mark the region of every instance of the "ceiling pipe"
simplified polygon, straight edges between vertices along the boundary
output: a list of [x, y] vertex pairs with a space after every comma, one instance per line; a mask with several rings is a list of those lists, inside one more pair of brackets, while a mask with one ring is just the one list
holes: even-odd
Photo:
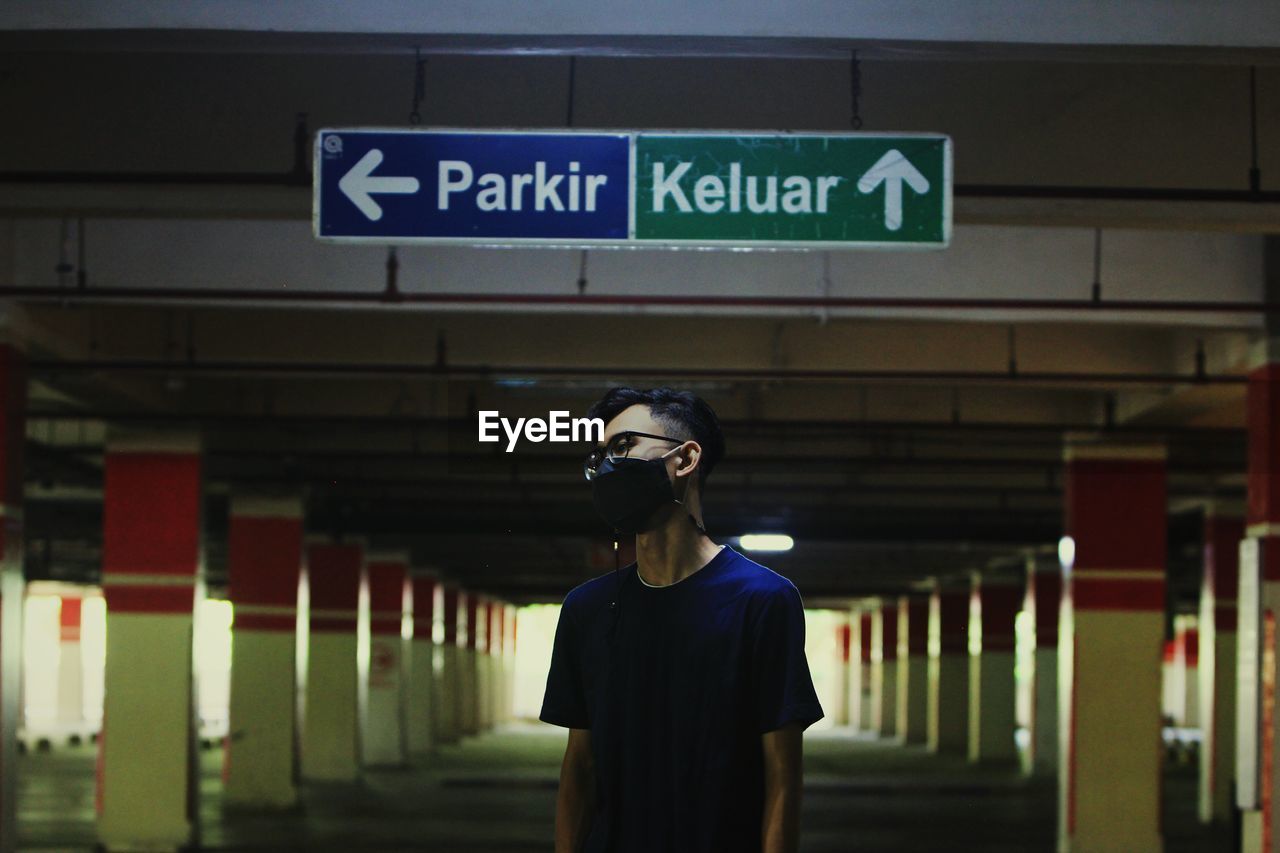
[[[828, 438], [829, 434], [926, 433], [930, 438], [915, 437], [915, 441], [934, 441], [941, 436], [952, 439], [948, 444], [969, 445], [956, 439], [956, 434], [981, 435], [1001, 433], [1007, 445], [1015, 434], [1018, 447], [1061, 446], [1062, 433], [1102, 432], [1111, 435], [1157, 436], [1182, 442], [1208, 444], [1218, 447], [1245, 441], [1243, 427], [1185, 427], [1179, 424], [1115, 424], [1108, 427], [1086, 421], [1064, 421], [1038, 424], [996, 421], [824, 420], [756, 420], [720, 419], [726, 434], [754, 437], [781, 434], [796, 437], [808, 431], [818, 438]], [[194, 424], [224, 428], [251, 427], [258, 430], [272, 424], [287, 429], [353, 427], [366, 434], [370, 430], [410, 430], [414, 432], [475, 428], [467, 418], [420, 418], [398, 415], [264, 415], [206, 411], [184, 412], [139, 412], [91, 410], [57, 411], [35, 409], [27, 411], [27, 423], [91, 423], [163, 425]]]
[[[953, 196], [957, 198], [999, 198], [1097, 200], [1102, 201], [1155, 201], [1189, 203], [1220, 202], [1280, 203], [1280, 191], [1255, 189], [1172, 187], [1150, 187], [996, 184], [970, 184], [958, 183], [953, 185]], [[296, 169], [289, 171], [271, 172], [125, 171], [58, 170], [42, 171], [0, 170], [0, 183], [47, 185], [156, 185], [312, 187], [311, 175]]]
[[[336, 488], [333, 484], [333, 476], [317, 473], [295, 477], [266, 475], [236, 476], [213, 476], [210, 480], [234, 487], [310, 488], [319, 497], [331, 491], [348, 496], [352, 489], [395, 490], [395, 496], [403, 495], [407, 491], [449, 490], [450, 494], [470, 499], [477, 492], [511, 488], [511, 481], [411, 480], [384, 480], [373, 478], [342, 478]], [[770, 485], [766, 487], [746, 482], [720, 482], [715, 485], [716, 496], [734, 495], [748, 498], [760, 494], [815, 495], [828, 498], [834, 490], [856, 496], [879, 495], [937, 497], [943, 491], [936, 487], [877, 484], [809, 485]], [[966, 495], [989, 497], [1023, 497], [1059, 500], [1064, 492], [1061, 486], [1039, 487], [967, 484], [963, 487]], [[581, 497], [582, 501], [589, 501], [589, 491], [578, 476], [572, 476], [571, 481], [541, 482], [521, 481], [520, 485], [535, 494], [560, 493]], [[1170, 499], [1206, 499], [1207, 491], [1202, 488], [1170, 485], [1166, 493]], [[1244, 494], [1244, 487], [1232, 489], [1219, 487], [1211, 496], [1221, 499], [1241, 499]], [[36, 499], [40, 503], [81, 502], [53, 497]], [[827, 503], [836, 506], [861, 506], [853, 503]], [[359, 498], [377, 497], [361, 492]]]
[[[497, 449], [487, 452], [479, 449], [466, 451], [426, 450], [369, 451], [331, 450], [294, 451], [277, 449], [222, 449], [207, 446], [203, 454], [208, 457], [228, 459], [282, 461], [290, 457], [293, 465], [318, 460], [330, 464], [348, 462], [367, 465], [379, 461], [388, 462], [451, 463], [472, 465], [476, 473], [509, 473], [513, 465], [527, 470], [535, 464], [556, 466], [580, 481], [584, 446], [579, 446], [561, 451], [547, 450], [527, 453], [517, 460]], [[944, 472], [973, 471], [988, 473], [1029, 470], [1038, 473], [1061, 469], [1064, 464], [1061, 454], [1042, 456], [938, 456], [878, 455], [871, 453], [833, 455], [829, 452], [815, 452], [805, 455], [770, 453], [737, 453], [723, 463], [727, 471], [746, 473], [753, 466], [776, 465], [794, 467], [819, 462], [835, 473], [864, 473], [893, 468], [936, 469]], [[1179, 472], [1243, 472], [1244, 448], [1240, 447], [1240, 460], [1212, 460], [1198, 454], [1170, 465]], [[99, 443], [45, 446], [62, 453], [100, 456], [104, 450]], [[413, 484], [412, 474], [397, 480], [378, 479], [377, 482]], [[863, 486], [855, 483], [847, 487], [856, 490], [864, 488], [874, 490], [874, 485]], [[497, 468], [480, 469], [495, 462], [503, 464]], [[339, 477], [339, 484], [358, 480]], [[757, 484], [762, 491], [770, 486]]]
[[995, 298], [837, 297], [694, 296], [670, 294], [576, 294], [411, 292], [397, 291], [392, 297], [385, 291], [278, 290], [199, 288], [94, 287], [81, 289], [16, 286], [0, 286], [0, 298], [37, 302], [68, 303], [168, 302], [223, 304], [247, 303], [274, 304], [457, 305], [494, 306], [515, 308], [545, 306], [602, 307], [748, 308], [753, 309], [850, 309], [883, 310], [1081, 312], [1099, 314], [1130, 312], [1147, 313], [1280, 314], [1280, 301], [1225, 301], [1199, 300]]
[[704, 379], [862, 382], [1083, 383], [1138, 385], [1199, 384], [1224, 385], [1246, 385], [1248, 375], [1157, 372], [1068, 371], [873, 370], [725, 368], [695, 368], [656, 366], [582, 367], [527, 365], [449, 365], [402, 363], [314, 363], [279, 361], [185, 361], [94, 359], [89, 360], [32, 360], [27, 367], [33, 375], [45, 376], [84, 373], [176, 374], [214, 376], [269, 375], [316, 378], [371, 377], [474, 379], [664, 377], [674, 379]]

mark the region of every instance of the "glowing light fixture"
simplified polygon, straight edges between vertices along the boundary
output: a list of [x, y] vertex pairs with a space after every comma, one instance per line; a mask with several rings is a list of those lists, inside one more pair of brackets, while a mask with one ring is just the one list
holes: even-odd
[[1064, 536], [1059, 540], [1058, 547], [1058, 555], [1059, 561], [1064, 573], [1069, 573], [1074, 563], [1075, 555], [1075, 544], [1074, 539], [1070, 536]]
[[786, 534], [766, 533], [746, 534], [740, 537], [739, 544], [742, 550], [755, 551], [782, 552], [792, 550], [794, 543], [792, 537]]

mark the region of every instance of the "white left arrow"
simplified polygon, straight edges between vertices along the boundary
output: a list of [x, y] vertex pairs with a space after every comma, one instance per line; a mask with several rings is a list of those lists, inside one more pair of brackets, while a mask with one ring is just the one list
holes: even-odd
[[375, 177], [370, 175], [384, 159], [383, 153], [378, 149], [371, 149], [338, 182], [339, 189], [372, 221], [380, 220], [383, 214], [382, 208], [370, 197], [376, 193], [412, 194], [419, 190], [419, 181], [412, 177], [393, 177], [381, 176]]
[[886, 228], [893, 231], [899, 230], [903, 224], [902, 203], [902, 186], [904, 182], [918, 194], [924, 194], [929, 191], [930, 183], [898, 150], [892, 149], [887, 152], [858, 180], [857, 187], [862, 194], [872, 193], [882, 182], [885, 187], [884, 223]]

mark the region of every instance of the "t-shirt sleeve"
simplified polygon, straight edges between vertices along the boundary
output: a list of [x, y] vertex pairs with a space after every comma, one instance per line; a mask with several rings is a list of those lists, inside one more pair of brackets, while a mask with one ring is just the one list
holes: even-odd
[[789, 584], [768, 598], [757, 618], [753, 640], [753, 687], [757, 729], [762, 733], [771, 731], [798, 721], [806, 728], [824, 716], [812, 680], [805, 653], [805, 626], [803, 605], [798, 590]]
[[580, 664], [578, 632], [567, 598], [561, 609], [556, 630], [544, 697], [539, 719], [550, 724], [572, 728], [589, 729], [590, 723]]

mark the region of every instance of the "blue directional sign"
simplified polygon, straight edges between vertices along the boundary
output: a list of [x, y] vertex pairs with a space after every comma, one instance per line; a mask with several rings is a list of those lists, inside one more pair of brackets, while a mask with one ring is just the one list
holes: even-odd
[[417, 129], [321, 129], [316, 138], [313, 207], [314, 236], [323, 241], [392, 244], [431, 243], [581, 246], [841, 249], [860, 248], [944, 248], [949, 244], [952, 216], [951, 139], [940, 134], [692, 132]]
[[423, 242], [584, 243], [625, 241], [629, 234], [630, 200], [630, 138], [628, 134], [385, 130], [324, 130], [317, 137], [313, 217], [317, 238], [353, 242]]

